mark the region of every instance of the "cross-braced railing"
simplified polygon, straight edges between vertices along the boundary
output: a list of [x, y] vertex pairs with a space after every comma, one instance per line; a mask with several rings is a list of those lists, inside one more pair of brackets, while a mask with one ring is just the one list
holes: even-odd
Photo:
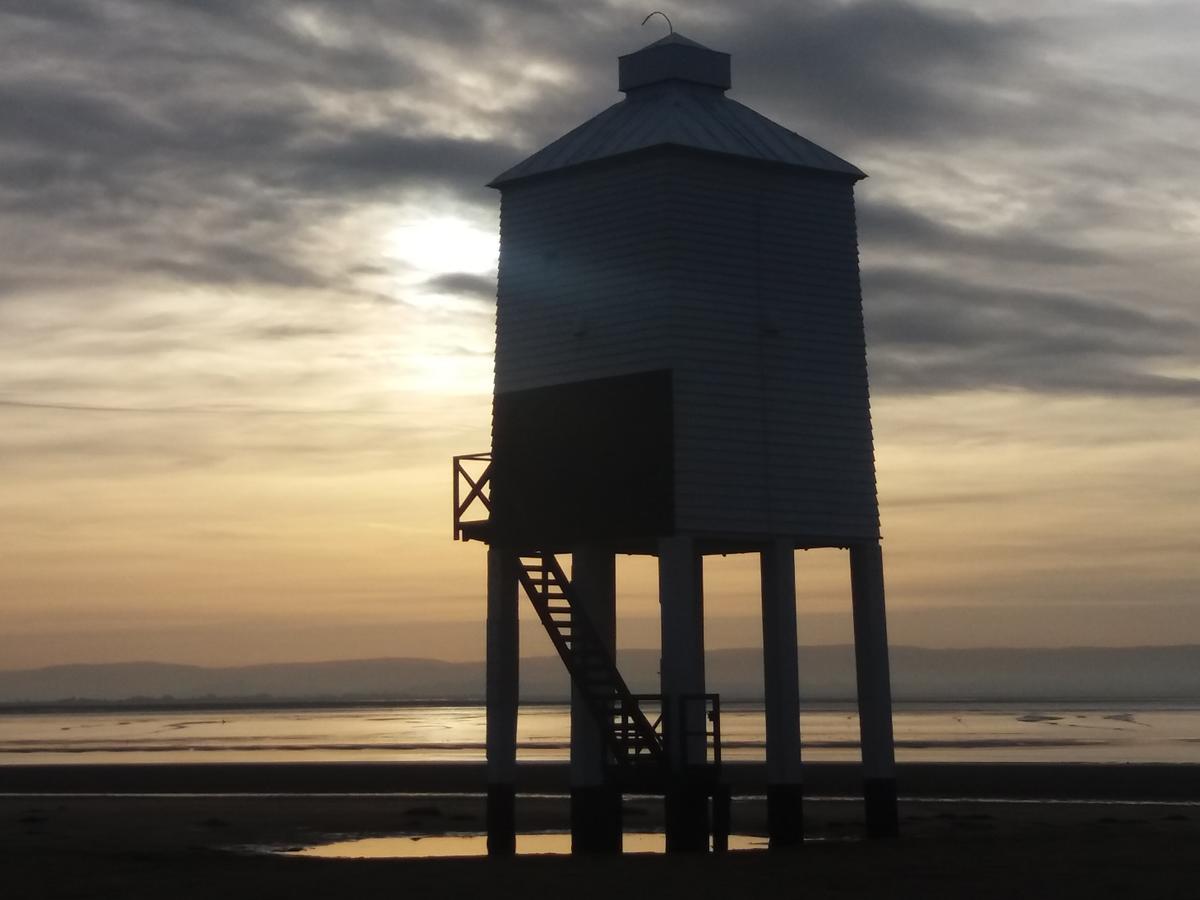
[[690, 766], [711, 767], [713, 771], [720, 773], [721, 759], [720, 698], [716, 693], [683, 694], [678, 698], [679, 706], [672, 714], [673, 739], [680, 742], [679, 752]]
[[453, 456], [453, 536], [455, 540], [471, 540], [473, 531], [490, 522], [491, 509], [490, 486], [492, 467], [492, 458], [490, 452]]

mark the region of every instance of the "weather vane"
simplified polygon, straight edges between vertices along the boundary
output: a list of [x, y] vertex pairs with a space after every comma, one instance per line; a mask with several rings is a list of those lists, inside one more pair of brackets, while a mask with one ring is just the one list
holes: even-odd
[[642, 27], [655, 15], [660, 15], [666, 20], [669, 29], [669, 33], [673, 35], [674, 32], [672, 23], [668, 16], [664, 12], [658, 11], [654, 11], [646, 16], [642, 23]]

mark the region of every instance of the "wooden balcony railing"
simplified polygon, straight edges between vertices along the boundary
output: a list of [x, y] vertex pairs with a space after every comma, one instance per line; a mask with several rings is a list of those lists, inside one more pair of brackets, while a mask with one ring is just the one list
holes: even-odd
[[490, 520], [491, 511], [490, 488], [492, 458], [490, 452], [453, 456], [453, 540], [480, 539]]

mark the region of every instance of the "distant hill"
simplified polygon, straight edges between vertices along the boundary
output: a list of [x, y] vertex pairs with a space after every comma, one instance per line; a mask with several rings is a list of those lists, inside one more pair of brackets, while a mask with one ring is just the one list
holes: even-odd
[[[405, 658], [260, 665], [222, 668], [152, 663], [73, 665], [0, 672], [0, 703], [113, 702], [147, 702], [217, 700], [479, 700], [484, 692], [484, 664]], [[892, 648], [893, 691], [896, 699], [942, 701], [999, 700], [1134, 700], [1157, 699], [1200, 702], [1200, 645], [1156, 647], [1033, 649], [933, 649], [901, 646]], [[855, 696], [852, 646], [800, 647], [802, 695], [808, 700], [850, 700]], [[708, 688], [729, 700], [761, 698], [761, 652], [756, 649], [712, 650], [707, 657]], [[564, 700], [568, 695], [567, 677], [558, 658], [538, 657], [521, 661], [522, 697], [528, 700]], [[658, 655], [655, 651], [631, 650], [619, 654], [622, 671], [634, 691], [653, 692], [657, 684]]]

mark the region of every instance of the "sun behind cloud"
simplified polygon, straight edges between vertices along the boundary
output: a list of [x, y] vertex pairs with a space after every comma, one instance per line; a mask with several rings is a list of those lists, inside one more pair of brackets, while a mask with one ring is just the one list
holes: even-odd
[[431, 276], [455, 273], [483, 274], [495, 270], [499, 252], [499, 241], [496, 231], [454, 215], [439, 214], [423, 217], [416, 215], [403, 219], [389, 234], [387, 240], [394, 258], [417, 271]]

